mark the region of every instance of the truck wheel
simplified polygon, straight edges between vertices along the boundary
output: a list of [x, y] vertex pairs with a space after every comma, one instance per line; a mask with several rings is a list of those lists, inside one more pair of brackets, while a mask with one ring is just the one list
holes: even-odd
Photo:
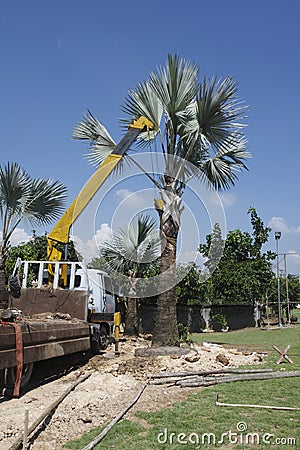
[[101, 326], [99, 333], [97, 333], [97, 338], [91, 342], [91, 349], [93, 354], [96, 355], [107, 349], [108, 344], [107, 337], [107, 331], [105, 326]]
[[4, 386], [5, 380], [5, 370], [0, 370], [0, 396], [2, 391], [2, 390]]
[[[31, 377], [33, 370], [33, 363], [28, 363], [23, 365], [23, 368], [21, 380], [21, 386], [20, 384], [21, 389], [25, 388], [28, 384], [31, 378]], [[9, 389], [13, 389], [15, 384], [16, 378], [16, 367], [12, 367], [7, 369], [6, 382], [6, 387]]]

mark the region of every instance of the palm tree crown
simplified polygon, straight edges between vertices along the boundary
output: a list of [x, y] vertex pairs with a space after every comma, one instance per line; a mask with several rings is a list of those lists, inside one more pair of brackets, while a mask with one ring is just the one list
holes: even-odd
[[[245, 160], [252, 156], [246, 149], [246, 140], [243, 133], [247, 107], [237, 97], [237, 83], [229, 76], [223, 80], [215, 78], [199, 80], [199, 69], [197, 65], [181, 58], [177, 55], [169, 55], [165, 67], [159, 67], [156, 72], [151, 73], [149, 79], [130, 90], [121, 108], [127, 117], [120, 121], [127, 126], [132, 120], [144, 115], [156, 125], [154, 131], [141, 133], [138, 141], [142, 145], [159, 135], [162, 153], [166, 156], [166, 171], [171, 178], [178, 180], [172, 191], [182, 196], [184, 182], [192, 176], [198, 176], [206, 184], [217, 189], [227, 189], [235, 183], [238, 171], [246, 169]], [[75, 129], [73, 135], [74, 139], [87, 139], [91, 142], [89, 158], [92, 163], [99, 165], [114, 147], [115, 143], [101, 122], [100, 122], [89, 112]], [[147, 175], [159, 189], [165, 189], [165, 183], [158, 177]], [[185, 167], [183, 160], [190, 162], [189, 169]], [[191, 173], [191, 167], [195, 167], [195, 172]]]
[[[233, 185], [236, 179], [236, 172], [241, 169], [245, 169], [245, 160], [251, 156], [245, 149], [246, 141], [242, 132], [245, 126], [241, 121], [245, 117], [246, 107], [236, 98], [237, 84], [230, 76], [221, 81], [216, 79], [199, 81], [199, 71], [198, 67], [178, 57], [169, 55], [166, 67], [158, 69], [157, 73], [152, 73], [149, 79], [129, 92], [122, 109], [128, 116], [127, 122], [149, 109], [151, 113], [148, 118], [156, 124], [156, 133], [161, 136], [162, 152], [168, 156], [166, 165], [169, 175], [177, 179], [185, 179], [191, 176], [186, 170], [183, 160], [190, 162], [196, 169], [194, 175], [199, 174], [203, 181], [217, 189], [226, 189]], [[178, 195], [182, 193], [182, 185], [177, 182], [176, 191]], [[174, 157], [170, 164], [169, 154]], [[158, 106], [154, 108], [155, 102]], [[166, 187], [161, 184], [161, 188]]]
[[0, 269], [2, 269], [9, 246], [10, 239], [13, 232], [22, 220], [27, 220], [34, 226], [38, 226], [47, 224], [59, 217], [62, 212], [66, 196], [66, 188], [58, 182], [48, 179], [31, 178], [17, 163], [7, 163], [5, 167], [0, 167], [0, 216], [2, 224], [2, 232], [0, 248], [1, 265]]
[[120, 229], [118, 233], [113, 237], [112, 241], [105, 242], [101, 251], [102, 256], [104, 257], [110, 269], [121, 272], [127, 276], [130, 272], [135, 274], [135, 277], [141, 277], [147, 273], [157, 269], [157, 259], [159, 254], [160, 238], [159, 234], [156, 228], [156, 221], [147, 215], [139, 215], [137, 219], [132, 221], [125, 227]]

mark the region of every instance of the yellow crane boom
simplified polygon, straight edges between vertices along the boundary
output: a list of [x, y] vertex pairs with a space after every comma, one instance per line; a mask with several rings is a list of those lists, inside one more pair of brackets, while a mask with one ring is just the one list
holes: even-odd
[[58, 261], [62, 260], [62, 252], [57, 249], [57, 243], [67, 244], [69, 241], [69, 233], [72, 225], [88, 204], [109, 175], [117, 165], [128, 148], [137, 138], [142, 131], [148, 131], [154, 128], [153, 123], [143, 116], [138, 119], [133, 121], [133, 123], [129, 125], [129, 129], [126, 134], [116, 146], [112, 153], [104, 160], [93, 175], [89, 179], [80, 192], [49, 234], [48, 237], [47, 253], [49, 261]]

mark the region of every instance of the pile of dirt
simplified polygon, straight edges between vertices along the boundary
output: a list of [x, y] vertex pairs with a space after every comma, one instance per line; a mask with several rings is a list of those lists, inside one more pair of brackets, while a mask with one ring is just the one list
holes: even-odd
[[[242, 351], [242, 352], [237, 349], [226, 349], [221, 345], [206, 343], [198, 344], [194, 343], [179, 349], [185, 351], [172, 351], [166, 352], [166, 347], [152, 349], [149, 342], [141, 338], [128, 340], [122, 343], [120, 357], [116, 359], [108, 355], [96, 356], [90, 360], [87, 366], [91, 369], [107, 373], [111, 373], [115, 376], [129, 374], [139, 380], [145, 379], [151, 374], [159, 372], [176, 372], [221, 369], [225, 367], [232, 368], [247, 365], [258, 364], [262, 362], [262, 356], [256, 352]], [[134, 356], [136, 355], [147, 355], [145, 356]]]
[[[93, 357], [77, 372], [73, 372], [59, 379], [39, 387], [28, 392], [20, 398], [0, 402], [0, 446], [1, 450], [7, 450], [22, 432], [24, 424], [24, 410], [29, 409], [29, 420], [30, 424], [57, 398], [74, 382], [81, 373], [91, 373], [90, 377], [79, 385], [70, 393], [49, 418], [44, 428], [35, 439], [31, 449], [36, 450], [60, 450], [65, 442], [80, 436], [84, 432], [111, 420], [131, 401], [150, 374], [171, 372], [207, 370], [246, 365], [258, 364], [263, 360], [259, 354], [252, 352], [240, 352], [236, 349], [226, 349], [219, 345], [207, 344], [194, 344], [186, 347], [183, 354], [172, 353], [168, 355], [148, 356], [135, 356], [137, 349], [150, 349], [150, 340], [142, 338], [128, 339], [120, 343], [120, 357], [115, 357], [113, 345], [105, 354]], [[131, 417], [136, 410], [155, 410], [172, 405], [174, 402], [184, 399], [189, 393], [199, 389], [158, 386], [152, 385], [147, 387], [139, 401], [130, 413]]]

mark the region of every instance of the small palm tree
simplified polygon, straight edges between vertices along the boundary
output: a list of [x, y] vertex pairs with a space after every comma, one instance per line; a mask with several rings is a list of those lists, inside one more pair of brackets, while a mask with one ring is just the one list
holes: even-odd
[[160, 241], [159, 234], [156, 228], [156, 221], [147, 215], [139, 215], [135, 221], [131, 221], [128, 225], [120, 230], [111, 241], [104, 243], [102, 248], [101, 253], [111, 271], [115, 271], [123, 274], [128, 277], [130, 288], [127, 297], [128, 297], [126, 319], [126, 333], [130, 335], [135, 334], [137, 330], [137, 295], [138, 283], [144, 277], [157, 272]]
[[[151, 73], [149, 79], [130, 90], [122, 108], [127, 117], [122, 122], [127, 125], [133, 120], [143, 115], [155, 124], [155, 130], [140, 135], [140, 144], [158, 136], [158, 144], [155, 148], [155, 153], [159, 145], [166, 165], [156, 175], [144, 172], [157, 188], [159, 197], [154, 203], [159, 216], [161, 235], [165, 240], [165, 244], [162, 248], [160, 269], [161, 273], [160, 295], [153, 339], [154, 345], [168, 345], [174, 343], [178, 338], [175, 288], [177, 240], [181, 215], [183, 209], [181, 199], [190, 178], [196, 176], [199, 182], [217, 190], [227, 189], [234, 185], [237, 179], [237, 172], [246, 168], [245, 160], [251, 156], [246, 150], [246, 143], [243, 130], [245, 125], [241, 122], [245, 117], [246, 108], [237, 98], [237, 83], [230, 77], [220, 80], [213, 78], [200, 80], [198, 66], [175, 55], [169, 55], [166, 65]], [[109, 133], [99, 121], [90, 115], [83, 120], [75, 130], [74, 137], [78, 139], [88, 139], [91, 143], [91, 161], [100, 163], [114, 145]]]
[[59, 217], [63, 209], [64, 202], [66, 197], [66, 188], [58, 182], [48, 179], [31, 178], [17, 163], [8, 163], [3, 167], [0, 166], [0, 216], [2, 228], [2, 234], [0, 244], [0, 292], [4, 292], [6, 287], [5, 280], [5, 263], [10, 245], [10, 241], [12, 234], [17, 227], [23, 220], [27, 220], [32, 226], [38, 226], [50, 223]]

